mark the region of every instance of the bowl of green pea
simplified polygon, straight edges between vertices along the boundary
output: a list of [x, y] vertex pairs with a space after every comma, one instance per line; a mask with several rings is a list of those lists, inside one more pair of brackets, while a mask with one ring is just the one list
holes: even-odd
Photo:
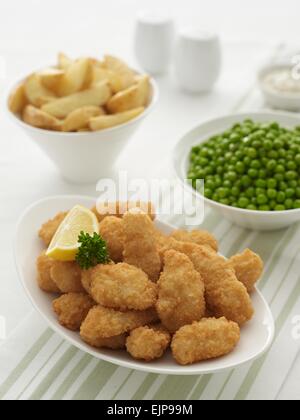
[[[285, 228], [300, 221], [300, 118], [291, 114], [275, 112], [262, 112], [230, 115], [205, 122], [192, 129], [181, 138], [174, 150], [173, 159], [176, 175], [186, 188], [190, 189], [208, 205], [234, 223], [245, 228], [256, 230], [273, 230]], [[199, 180], [204, 180], [204, 188], [199, 188]]]

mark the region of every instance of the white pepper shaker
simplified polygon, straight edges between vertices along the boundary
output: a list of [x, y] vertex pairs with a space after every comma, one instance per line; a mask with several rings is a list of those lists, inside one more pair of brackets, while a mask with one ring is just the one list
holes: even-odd
[[179, 85], [185, 90], [191, 92], [198, 93], [210, 91], [220, 75], [221, 67], [221, 50], [220, 41], [218, 35], [214, 33], [200, 30], [196, 28], [188, 28], [182, 30], [179, 34], [176, 43], [174, 55], [175, 73], [177, 77]]
[[174, 27], [174, 23], [171, 17], [164, 15], [159, 12], [149, 11], [142, 11], [138, 14], [137, 18], [135, 34], [135, 53], [140, 66], [146, 71], [155, 75], [162, 74], [168, 71], [171, 62], [174, 38], [175, 32]]

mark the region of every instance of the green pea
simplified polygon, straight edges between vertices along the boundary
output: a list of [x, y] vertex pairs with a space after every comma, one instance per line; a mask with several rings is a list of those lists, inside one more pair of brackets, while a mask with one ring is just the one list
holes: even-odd
[[279, 183], [279, 190], [280, 190], [285, 192], [288, 187], [288, 184], [285, 182], [283, 181]]
[[278, 157], [278, 152], [274, 150], [270, 150], [267, 155], [270, 159], [277, 159]]
[[255, 192], [256, 196], [262, 195], [266, 195], [267, 193], [267, 191], [265, 189], [261, 188], [256, 188]]
[[244, 159], [244, 163], [246, 166], [250, 166], [252, 161], [253, 160], [249, 157], [247, 155]]
[[298, 168], [297, 167], [296, 163], [292, 161], [288, 161], [286, 165], [287, 169], [293, 171], [294, 171]]
[[224, 188], [222, 187], [220, 188], [219, 188], [217, 192], [218, 192], [219, 197], [222, 199], [228, 197], [229, 193], [229, 192], [228, 188]]
[[295, 180], [292, 180], [288, 181], [288, 183], [289, 187], [294, 189], [298, 187], [298, 182]]
[[255, 169], [252, 168], [248, 170], [248, 174], [250, 178], [254, 179], [258, 177], [258, 171]]
[[236, 181], [237, 177], [237, 173], [233, 171], [231, 171], [226, 174], [227, 175], [226, 178], [231, 181], [233, 182]]
[[238, 197], [240, 194], [240, 188], [236, 186], [233, 186], [231, 190], [231, 194], [235, 197]]
[[245, 156], [244, 155], [243, 151], [239, 150], [237, 150], [235, 154], [235, 156], [238, 160], [239, 161], [241, 162]]
[[300, 165], [300, 154], [297, 154], [295, 157], [295, 162], [299, 167]]
[[274, 209], [276, 211], [282, 211], [286, 210], [285, 206], [282, 204], [277, 204]]
[[284, 158], [286, 157], [286, 150], [283, 148], [278, 150], [279, 157]]
[[235, 169], [237, 173], [242, 174], [245, 172], [245, 164], [241, 162], [237, 162], [235, 166]]
[[261, 194], [257, 196], [257, 202], [258, 204], [263, 205], [267, 203], [268, 201], [267, 196], [263, 194]]
[[239, 207], [244, 208], [245, 208], [249, 205], [249, 201], [248, 198], [244, 197], [241, 197], [238, 201], [238, 203]]
[[286, 193], [286, 197], [289, 198], [293, 198], [296, 194], [296, 193], [295, 189], [291, 188], [287, 188], [285, 192]]
[[276, 148], [274, 149], [279, 149], [283, 148], [284, 145], [282, 141], [278, 139], [276, 139], [275, 141], [274, 139], [273, 146]]
[[279, 191], [277, 194], [277, 203], [281, 204], [282, 202], [283, 204], [286, 198], [286, 196], [284, 192], [283, 191]]
[[275, 189], [277, 187], [277, 183], [276, 179], [272, 178], [271, 178], [267, 180], [267, 187], [271, 189]]
[[289, 198], [285, 200], [284, 204], [286, 208], [287, 209], [293, 209], [294, 205], [294, 201], [290, 198]]
[[205, 188], [204, 193], [205, 197], [211, 199], [213, 195], [213, 191], [211, 189], [207, 188]]
[[261, 188], [265, 188], [267, 187], [267, 183], [266, 180], [262, 179], [257, 179], [255, 183], [256, 187]]
[[205, 181], [205, 188], [212, 190], [215, 190], [215, 185], [214, 181], [210, 180], [206, 180], [208, 181]]
[[242, 186], [246, 188], [251, 186], [252, 182], [251, 178], [247, 175], [245, 175], [241, 178], [241, 182]]
[[276, 173], [274, 176], [274, 177], [278, 183], [279, 182], [284, 181], [284, 179], [285, 179], [283, 174], [279, 173]]
[[257, 206], [253, 204], [249, 204], [246, 208], [249, 210], [255, 210], [253, 211], [257, 210]]
[[250, 167], [254, 169], [259, 169], [261, 168], [261, 164], [259, 160], [255, 159], [251, 162]]
[[295, 200], [294, 203], [293, 208], [295, 209], [299, 209], [300, 207], [300, 200]]
[[266, 170], [264, 169], [260, 169], [259, 172], [259, 178], [264, 179], [266, 178], [268, 174]]
[[277, 165], [275, 169], [275, 172], [281, 174], [285, 173], [285, 167], [282, 165]]
[[255, 196], [255, 189], [252, 187], [250, 187], [246, 189], [245, 193], [248, 198], [253, 198], [251, 197]]
[[260, 211], [270, 211], [271, 209], [269, 205], [265, 204], [264, 205], [260, 205], [259, 208]]
[[296, 179], [298, 175], [297, 176], [297, 172], [293, 171], [289, 171], [285, 174], [285, 178], [288, 180], [294, 180]]
[[220, 197], [219, 197], [218, 193], [215, 192], [212, 197], [212, 200], [215, 201], [219, 201]]
[[268, 161], [267, 166], [267, 170], [272, 171], [274, 171], [276, 168], [277, 164], [276, 160], [272, 159], [273, 160]]
[[267, 194], [270, 199], [276, 199], [277, 195], [277, 191], [275, 189], [271, 189], [271, 188], [267, 190]]

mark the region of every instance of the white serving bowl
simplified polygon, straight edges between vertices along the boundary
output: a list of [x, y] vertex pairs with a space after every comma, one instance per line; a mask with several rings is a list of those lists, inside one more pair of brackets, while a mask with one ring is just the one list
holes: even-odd
[[151, 77], [150, 81], [151, 89], [151, 94], [149, 102], [145, 110], [142, 114], [126, 123], [110, 128], [95, 132], [67, 133], [46, 130], [33, 127], [22, 121], [20, 117], [11, 112], [8, 107], [8, 102], [6, 102], [6, 110], [16, 125], [21, 127], [25, 132], [52, 161], [65, 179], [73, 183], [81, 184], [96, 183], [100, 178], [109, 176], [116, 160], [130, 139], [142, 122], [149, 114], [153, 109], [158, 99], [158, 87], [155, 81]]
[[266, 122], [275, 121], [287, 128], [292, 128], [300, 124], [300, 119], [290, 114], [271, 112], [262, 112], [260, 113], [251, 113], [235, 114], [226, 116], [208, 121], [197, 126], [182, 137], [176, 146], [173, 152], [173, 165], [177, 177], [185, 188], [192, 190], [201, 199], [208, 205], [217, 211], [228, 220], [244, 228], [261, 231], [279, 230], [300, 221], [300, 209], [281, 211], [267, 211], [269, 212], [247, 210], [232, 207], [210, 200], [196, 192], [187, 181], [187, 175], [190, 151], [193, 146], [206, 142], [212, 136], [225, 131], [235, 124], [249, 118], [257, 122]]
[[[169, 350], [161, 359], [148, 363], [135, 360], [125, 351], [118, 351], [103, 349], [96, 349], [83, 342], [78, 333], [70, 331], [60, 325], [52, 309], [52, 302], [55, 296], [44, 292], [39, 289], [36, 279], [36, 259], [43, 249], [37, 234], [40, 225], [60, 211], [67, 210], [79, 203], [89, 208], [95, 204], [96, 199], [82, 196], [58, 196], [44, 199], [33, 204], [25, 210], [19, 221], [14, 242], [14, 248], [15, 260], [20, 280], [29, 298], [36, 309], [43, 317], [50, 327], [71, 344], [83, 351], [95, 357], [127, 368], [159, 374], [182, 375], [197, 375], [211, 373], [233, 368], [257, 358], [267, 351], [272, 343], [274, 335], [274, 320], [268, 305], [261, 293], [256, 289], [251, 296], [255, 312], [253, 319], [242, 328], [240, 342], [234, 351], [226, 356], [217, 359], [206, 361], [188, 366], [181, 366], [176, 363]], [[167, 235], [175, 228], [156, 220], [156, 227]]]
[[264, 97], [266, 103], [271, 107], [275, 109], [296, 112], [300, 110], [300, 94], [284, 93], [277, 92], [267, 87], [264, 82], [265, 77], [272, 71], [277, 70], [291, 68], [291, 65], [286, 63], [280, 63], [278, 64], [272, 64], [264, 66], [258, 73], [258, 83], [261, 91]]

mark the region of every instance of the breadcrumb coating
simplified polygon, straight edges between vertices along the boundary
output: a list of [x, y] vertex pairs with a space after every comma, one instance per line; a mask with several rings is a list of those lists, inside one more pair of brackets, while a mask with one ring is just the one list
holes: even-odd
[[157, 299], [157, 285], [149, 280], [146, 274], [140, 269], [134, 266], [124, 263], [120, 263], [113, 265], [98, 265], [92, 269], [90, 275], [92, 280], [90, 289], [92, 297], [97, 303], [106, 307], [118, 309], [122, 311], [133, 310], [144, 310], [154, 306]]
[[100, 223], [105, 217], [109, 216], [113, 216], [117, 217], [122, 218], [125, 213], [131, 209], [135, 208], [139, 208], [145, 213], [153, 220], [154, 220], [156, 216], [155, 213], [155, 209], [153, 203], [149, 202], [145, 202], [139, 200], [135, 201], [127, 201], [107, 202], [99, 203], [91, 209], [97, 217]]
[[71, 330], [75, 331], [79, 331], [82, 323], [90, 310], [95, 304], [92, 298], [86, 294], [82, 293], [70, 293], [64, 295], [57, 299], [53, 301], [53, 308], [58, 317], [60, 324], [65, 327]]
[[123, 255], [125, 238], [125, 234], [123, 224], [123, 219], [113, 216], [107, 216], [100, 222], [99, 227], [100, 234], [105, 241], [106, 241], [109, 254], [110, 258], [116, 263], [123, 261]]
[[79, 266], [76, 262], [65, 262], [54, 260], [53, 261], [50, 273], [51, 273], [51, 277], [62, 293], [72, 293], [85, 292], [81, 282], [81, 270]]
[[263, 272], [264, 266], [263, 262], [259, 255], [256, 254], [248, 248], [242, 253], [234, 256], [229, 259], [230, 263], [234, 270], [239, 281], [243, 283], [247, 289], [249, 293], [254, 292], [255, 285], [260, 278]]
[[216, 239], [212, 234], [207, 231], [203, 230], [194, 230], [190, 231], [182, 230], [176, 230], [169, 236], [179, 241], [184, 242], [190, 242], [198, 244], [198, 245], [209, 246], [218, 253], [218, 243]]
[[106, 338], [93, 338], [86, 336], [81, 336], [82, 339], [88, 344], [93, 347], [98, 348], [105, 348], [113, 350], [118, 350], [125, 349], [127, 335], [125, 334], [120, 334], [122, 335]]
[[53, 262], [53, 260], [46, 256], [45, 252], [43, 252], [37, 259], [36, 266], [37, 264], [38, 278], [38, 284], [40, 288], [44, 291], [48, 293], [60, 293], [60, 290], [51, 277], [51, 274], [50, 274]]
[[241, 325], [250, 320], [254, 313], [252, 302], [246, 288], [237, 278], [235, 272], [231, 266], [230, 262], [216, 253], [208, 247], [199, 245], [194, 243], [186, 243], [173, 240], [166, 247], [170, 249], [174, 249], [187, 255], [193, 263], [195, 268], [201, 275], [204, 281], [205, 289], [205, 296], [208, 307], [217, 317], [225, 317], [230, 320], [234, 321]]
[[164, 269], [161, 275], [158, 283], [159, 293], [156, 308], [162, 324], [171, 332], [175, 332], [181, 327], [194, 321], [198, 321], [204, 316], [206, 306], [204, 296], [204, 284], [200, 274], [196, 271], [192, 262], [185, 254], [172, 250], [168, 250], [164, 255]]
[[50, 245], [51, 241], [60, 225], [68, 214], [68, 212], [60, 212], [52, 219], [43, 224], [39, 231], [39, 237], [41, 238], [47, 248]]
[[107, 338], [120, 335], [139, 327], [157, 321], [157, 314], [153, 308], [143, 311], [134, 311], [122, 312], [118, 311], [98, 305], [91, 309], [81, 327], [81, 335], [84, 340], [97, 340], [100, 338]]
[[124, 252], [124, 262], [140, 268], [149, 276], [150, 280], [155, 282], [158, 280], [161, 269], [161, 261], [156, 242], [154, 225], [149, 217], [145, 213], [133, 211], [126, 213], [123, 217], [125, 235]]
[[133, 358], [143, 360], [148, 362], [162, 357], [166, 350], [169, 346], [171, 339], [171, 335], [165, 330], [161, 328], [157, 328], [150, 326], [143, 326], [145, 327], [140, 327], [132, 331], [126, 341], [126, 346], [127, 350]]
[[203, 319], [190, 325], [186, 325], [177, 331], [173, 338], [171, 346], [173, 355], [176, 361], [182, 365], [186, 365], [223, 356], [231, 352], [236, 346], [240, 339], [240, 330], [239, 325], [231, 321], [227, 321], [224, 317], [217, 319], [215, 318]]

